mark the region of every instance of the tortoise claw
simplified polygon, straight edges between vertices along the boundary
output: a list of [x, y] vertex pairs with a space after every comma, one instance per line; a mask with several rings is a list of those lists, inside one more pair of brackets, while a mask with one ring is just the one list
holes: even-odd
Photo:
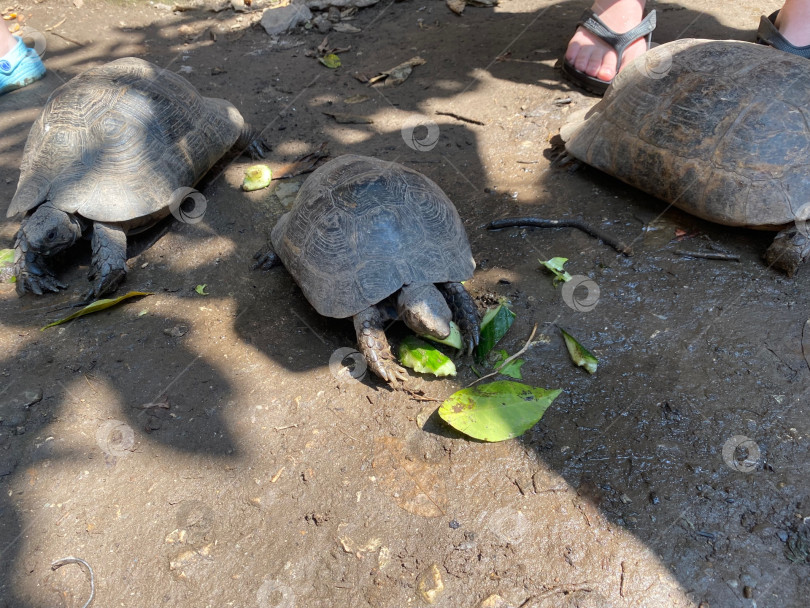
[[263, 248], [254, 255], [253, 259], [258, 260], [251, 267], [252, 270], [260, 269], [265, 270], [269, 270], [279, 264], [280, 260], [276, 254], [269, 248]]

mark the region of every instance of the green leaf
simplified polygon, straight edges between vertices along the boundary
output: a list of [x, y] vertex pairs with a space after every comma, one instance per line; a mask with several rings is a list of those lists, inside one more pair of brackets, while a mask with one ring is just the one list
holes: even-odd
[[552, 272], [555, 276], [555, 280], [560, 280], [564, 282], [570, 281], [573, 277], [563, 268], [569, 259], [560, 257], [554, 257], [547, 261], [539, 260], [542, 265]]
[[201, 295], [205, 296], [210, 294], [209, 293], [205, 291], [207, 287], [207, 284], [200, 284], [195, 287], [195, 292], [200, 295]]
[[272, 177], [271, 169], [267, 165], [260, 164], [251, 166], [246, 171], [241, 188], [245, 191], [255, 191], [266, 187], [271, 183]]
[[86, 315], [98, 312], [114, 306], [127, 299], [136, 297], [152, 295], [152, 292], [146, 292], [132, 291], [114, 299], [102, 299], [94, 301], [78, 311], [64, 318], [44, 326], [40, 331], [61, 324]]
[[438, 409], [439, 416], [454, 428], [471, 437], [490, 442], [496, 442], [520, 436], [538, 422], [552, 402], [563, 391], [546, 389], [506, 380], [503, 380], [460, 390], [452, 395]]
[[447, 338], [441, 339], [427, 335], [421, 335], [420, 337], [439, 343], [451, 346], [457, 349], [462, 349], [462, 338], [460, 329], [456, 323], [451, 321], [450, 325], [451, 331]]
[[336, 54], [330, 53], [318, 59], [322, 64], [328, 68], [332, 69], [336, 69], [342, 65], [340, 58]]
[[576, 339], [563, 329], [559, 328], [565, 341], [566, 346], [573, 361], [577, 365], [585, 368], [591, 375], [597, 371], [598, 361], [594, 355], [579, 343]]
[[0, 249], [0, 281], [16, 282], [16, 277], [13, 276], [14, 249]]
[[504, 366], [502, 366], [502, 362], [509, 358], [506, 349], [497, 351], [498, 358], [494, 363], [494, 367], [497, 369], [498, 373], [517, 379], [522, 379], [521, 368], [526, 361], [522, 359], [514, 359]]
[[499, 306], [488, 310], [483, 319], [480, 328], [480, 334], [479, 343], [476, 349], [476, 359], [479, 364], [484, 362], [488, 354], [501, 338], [505, 335], [512, 324], [516, 316], [503, 301]]
[[432, 345], [414, 336], [408, 336], [400, 342], [399, 353], [399, 360], [401, 364], [421, 373], [429, 373], [439, 377], [456, 375], [456, 368], [454, 362]]

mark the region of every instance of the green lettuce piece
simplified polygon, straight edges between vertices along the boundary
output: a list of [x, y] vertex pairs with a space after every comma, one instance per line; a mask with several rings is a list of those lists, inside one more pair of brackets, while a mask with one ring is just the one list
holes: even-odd
[[563, 329], [559, 328], [563, 336], [567, 348], [573, 362], [577, 365], [582, 367], [587, 371], [592, 374], [597, 371], [598, 361], [594, 355], [579, 343], [576, 339]]
[[241, 186], [244, 191], [255, 191], [266, 187], [271, 183], [272, 177], [271, 169], [267, 165], [261, 164], [248, 167], [247, 169]]
[[476, 386], [458, 391], [445, 400], [438, 410], [439, 416], [452, 427], [471, 437], [490, 442], [496, 442], [520, 436], [537, 423], [554, 400], [563, 391], [559, 389], [551, 390], [506, 380]]
[[450, 335], [446, 338], [442, 339], [427, 335], [421, 335], [420, 337], [439, 343], [451, 346], [457, 349], [462, 349], [462, 338], [460, 329], [456, 323], [451, 321], [450, 325], [451, 331]]
[[322, 64], [328, 68], [332, 69], [336, 69], [342, 65], [340, 58], [336, 54], [330, 53], [318, 59]]
[[570, 281], [573, 277], [563, 268], [569, 259], [560, 257], [555, 257], [545, 261], [539, 260], [542, 265], [552, 272], [555, 276], [555, 281], [559, 280], [565, 282]]
[[454, 363], [434, 346], [414, 336], [408, 336], [400, 342], [399, 353], [399, 360], [401, 364], [420, 373], [428, 373], [439, 377], [456, 375], [456, 368]]
[[479, 364], [484, 362], [487, 356], [492, 349], [507, 332], [513, 323], [516, 316], [503, 301], [498, 307], [490, 309], [487, 311], [480, 325], [480, 335], [479, 342], [475, 353], [476, 359]]

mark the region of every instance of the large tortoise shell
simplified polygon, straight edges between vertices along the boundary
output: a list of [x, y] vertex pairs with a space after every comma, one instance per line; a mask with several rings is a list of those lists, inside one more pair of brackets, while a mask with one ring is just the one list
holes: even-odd
[[658, 46], [623, 69], [603, 99], [587, 113], [581, 122], [573, 120], [561, 130], [567, 151], [576, 158], [699, 217], [726, 225], [773, 228], [807, 217], [810, 200], [810, 61], [761, 45], [746, 42], [685, 39]]
[[350, 317], [370, 306], [378, 303], [407, 284], [436, 283], [467, 280], [472, 276], [475, 265], [463, 224], [453, 204], [440, 188], [424, 175], [398, 164], [356, 155], [345, 155], [328, 162], [316, 170], [303, 184], [290, 211], [280, 218], [271, 235], [273, 247], [314, 308], [322, 315], [338, 318]]
[[168, 206], [175, 189], [194, 185], [236, 142], [243, 128], [243, 120], [236, 108], [227, 101], [203, 97], [181, 76], [137, 58], [123, 58], [86, 71], [58, 88], [51, 94], [28, 136], [21, 165], [21, 177], [7, 216], [29, 211], [47, 200], [60, 209], [97, 221], [120, 222], [152, 215]]

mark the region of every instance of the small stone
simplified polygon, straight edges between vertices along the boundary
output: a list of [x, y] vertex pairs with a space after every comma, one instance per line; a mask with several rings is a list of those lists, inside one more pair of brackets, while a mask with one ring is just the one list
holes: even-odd
[[454, 530], [460, 528], [461, 524], [455, 519], [454, 519], [449, 522], [449, 527]]
[[265, 30], [269, 35], [276, 35], [284, 32], [302, 23], [310, 21], [313, 16], [311, 11], [306, 6], [298, 4], [292, 4], [275, 8], [268, 8], [263, 12], [260, 23]]
[[788, 538], [788, 534], [787, 532], [783, 530], [779, 530], [777, 533], [778, 538], [783, 542], [787, 542]]
[[438, 565], [434, 563], [429, 566], [427, 570], [422, 573], [417, 581], [417, 590], [420, 597], [428, 604], [434, 604], [443, 591], [444, 587], [441, 572]]
[[748, 586], [744, 586], [743, 589], [743, 597], [747, 599], [749, 599], [753, 598], [753, 591], [752, 587]]
[[312, 19], [311, 23], [320, 33], [325, 34], [332, 30], [333, 24], [328, 18], [321, 14]]
[[494, 594], [486, 598], [479, 604], [478, 608], [509, 608], [507, 603], [500, 595]]
[[166, 335], [177, 338], [182, 336], [188, 333], [188, 327], [184, 325], [178, 325], [171, 328], [164, 329], [163, 332]]
[[26, 422], [28, 415], [28, 411], [31, 406], [42, 400], [43, 396], [42, 389], [38, 388], [37, 389], [25, 390], [10, 398], [0, 403], [0, 425], [8, 427], [18, 427], [22, 425]]

